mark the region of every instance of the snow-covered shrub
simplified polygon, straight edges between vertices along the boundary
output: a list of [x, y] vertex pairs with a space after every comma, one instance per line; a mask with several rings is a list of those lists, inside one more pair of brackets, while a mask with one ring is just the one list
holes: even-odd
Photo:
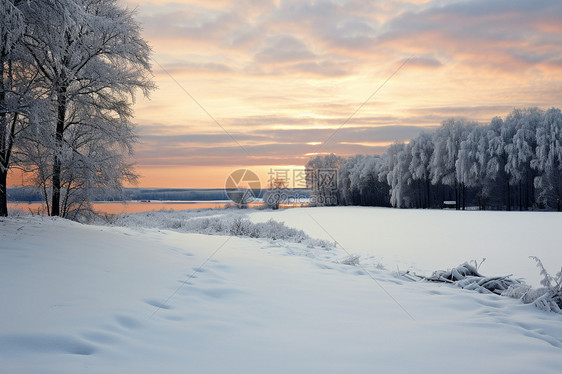
[[524, 284], [516, 284], [512, 285], [500, 295], [510, 297], [512, 298], [521, 299], [526, 295], [528, 294], [532, 287], [530, 285]]
[[519, 280], [513, 279], [509, 276], [497, 277], [485, 277], [478, 273], [477, 268], [479, 264], [472, 265], [466, 262], [458, 267], [444, 271], [436, 271], [429, 277], [416, 277], [419, 279], [424, 279], [432, 281], [445, 282], [454, 284], [464, 289], [473, 290], [482, 293], [494, 293], [503, 296], [519, 299], [526, 304], [533, 304], [539, 309], [551, 312], [562, 313], [562, 269], [554, 276], [550, 275], [538, 257], [530, 256], [536, 262], [542, 276], [541, 284], [543, 287], [535, 289]]
[[452, 283], [464, 289], [473, 290], [482, 293], [494, 293], [500, 295], [514, 285], [520, 285], [521, 281], [510, 278], [510, 276], [494, 277], [486, 277], [478, 273], [476, 261], [473, 265], [466, 262], [453, 269], [435, 271], [430, 277], [424, 278], [428, 280], [433, 281]]
[[269, 221], [262, 223], [256, 223], [255, 225], [258, 230], [262, 235], [259, 236], [269, 238], [275, 240], [285, 240], [299, 242], [299, 243], [311, 238], [303, 231], [288, 227], [283, 223], [275, 221], [271, 219]]
[[326, 241], [310, 238], [304, 231], [289, 227], [282, 223], [272, 220], [255, 224], [248, 219], [238, 210], [201, 210], [199, 211], [165, 211], [128, 214], [117, 217], [114, 224], [122, 226], [155, 228], [206, 234], [241, 236], [255, 238], [261, 238], [273, 240], [282, 240], [295, 243], [301, 243], [311, 247], [333, 248], [332, 244]]
[[559, 295], [553, 294], [549, 291], [548, 291], [536, 299], [533, 303], [536, 307], [545, 311], [549, 312], [562, 313], [561, 307], [562, 303]]
[[515, 289], [507, 290], [506, 295], [519, 298], [526, 304], [533, 304], [540, 309], [557, 313], [561, 313], [562, 303], [562, 269], [554, 277], [546, 270], [541, 260], [534, 256], [529, 257], [535, 261], [537, 266], [540, 270], [540, 274], [544, 277], [541, 281], [542, 288], [534, 289], [530, 288], [525, 291], [524, 289]]
[[269, 209], [273, 209], [274, 210], [279, 209], [280, 202], [287, 200], [287, 196], [283, 188], [272, 188], [267, 190], [266, 190], [263, 196], [264, 206]]
[[33, 213], [28, 211], [26, 212], [25, 210], [21, 209], [13, 208], [9, 208], [9, 216], [14, 217], [22, 217], [30, 215], [33, 215]]
[[360, 256], [358, 255], [349, 255], [348, 257], [341, 261], [341, 263], [345, 265], [356, 266], [360, 264]]
[[117, 219], [117, 215], [116, 214], [104, 213], [98, 213], [96, 219], [92, 222], [99, 222], [111, 225], [116, 223]]
[[545, 287], [550, 291], [556, 294], [560, 295], [562, 291], [562, 268], [554, 277], [550, 275], [544, 266], [539, 258], [534, 256], [530, 256], [530, 258], [536, 261], [537, 266], [540, 270], [540, 274], [544, 277], [541, 281], [541, 285]]
[[482, 277], [482, 276], [474, 266], [466, 262], [463, 264], [458, 266], [458, 267], [446, 270], [439, 270], [434, 272], [430, 278], [430, 280], [441, 281], [451, 281], [449, 282], [459, 281], [465, 279], [467, 276]]
[[510, 276], [498, 277], [485, 277], [469, 276], [457, 282], [457, 286], [466, 289], [473, 290], [477, 291], [481, 293], [494, 293], [500, 295], [504, 292], [508, 290], [510, 286], [520, 284], [520, 282], [509, 277]]

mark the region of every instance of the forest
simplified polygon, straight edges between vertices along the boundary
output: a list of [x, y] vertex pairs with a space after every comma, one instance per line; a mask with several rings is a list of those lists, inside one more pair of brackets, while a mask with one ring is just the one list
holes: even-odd
[[345, 205], [390, 206], [400, 208], [442, 208], [445, 202], [451, 202], [456, 209], [505, 210], [561, 210], [562, 188], [562, 112], [555, 107], [545, 111], [538, 108], [513, 109], [505, 119], [494, 117], [489, 123], [481, 124], [465, 119], [452, 118], [445, 120], [439, 128], [432, 132], [423, 132], [417, 137], [406, 143], [394, 143], [384, 155], [359, 155], [343, 157], [332, 154], [315, 156], [306, 164], [307, 174], [312, 175], [320, 170], [333, 169], [337, 172], [337, 183], [327, 186], [322, 186], [312, 183], [312, 200], [315, 205]]

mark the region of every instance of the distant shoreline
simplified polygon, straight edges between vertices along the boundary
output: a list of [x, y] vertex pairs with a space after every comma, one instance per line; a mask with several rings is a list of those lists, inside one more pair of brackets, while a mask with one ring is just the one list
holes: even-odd
[[[231, 202], [224, 188], [207, 189], [193, 188], [126, 188], [124, 191], [124, 198], [120, 197], [104, 196], [91, 202], [97, 203], [110, 202], [117, 203], [140, 202], [180, 203], [201, 202]], [[8, 203], [39, 203], [43, 202], [43, 197], [41, 193], [38, 189], [31, 187], [8, 187]], [[310, 194], [310, 189], [287, 189], [305, 198]], [[261, 198], [261, 193], [256, 197]]]

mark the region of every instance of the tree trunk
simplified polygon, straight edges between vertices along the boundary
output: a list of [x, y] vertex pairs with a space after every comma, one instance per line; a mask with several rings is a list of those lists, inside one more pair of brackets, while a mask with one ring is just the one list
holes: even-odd
[[62, 153], [65, 117], [67, 101], [66, 100], [66, 87], [61, 87], [58, 91], [57, 126], [56, 124], [55, 141], [55, 146], [53, 164], [52, 189], [51, 216], [60, 216], [60, 201], [61, 179], [61, 162], [60, 157]]
[[430, 178], [426, 178], [427, 201], [426, 208], [429, 209], [431, 208], [431, 188], [430, 190], [431, 183], [429, 179]]
[[523, 206], [522, 189], [522, 182], [520, 179], [519, 184], [519, 210], [522, 211], [523, 211]]
[[0, 216], [4, 216], [4, 217], [8, 216], [7, 203], [7, 174], [8, 170], [6, 169], [1, 169], [0, 172]]
[[455, 206], [456, 210], [460, 210], [459, 192], [458, 184], [456, 180], [455, 180], [454, 184], [455, 196]]
[[417, 181], [415, 182], [416, 192], [416, 208], [419, 209], [423, 207], [423, 193], [422, 188], [421, 181]]
[[524, 183], [523, 199], [524, 203], [524, 210], [527, 211], [529, 210], [529, 201], [530, 203], [529, 196], [528, 179]]
[[464, 183], [462, 183], [462, 210], [465, 210], [466, 208], [466, 200], [465, 196], [466, 192], [466, 188]]
[[506, 209], [507, 211], [511, 211], [511, 190], [509, 180], [508, 178], [507, 185], [507, 194]]
[[533, 188], [534, 180], [534, 176], [533, 178], [529, 183], [527, 187], [527, 210], [532, 210], [535, 206], [534, 190]]
[[5, 100], [4, 73], [4, 55], [0, 60], [0, 216], [8, 216], [7, 207], [7, 190], [6, 186], [8, 167], [8, 160], [6, 160], [7, 151], [6, 147], [7, 119]]

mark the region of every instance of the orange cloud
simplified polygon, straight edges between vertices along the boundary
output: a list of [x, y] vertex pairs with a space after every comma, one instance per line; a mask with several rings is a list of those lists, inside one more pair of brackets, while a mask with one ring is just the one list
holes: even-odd
[[[200, 187], [197, 177], [208, 187], [221, 186], [224, 170], [241, 165], [261, 167], [268, 165], [304, 164], [319, 142], [323, 142], [336, 128], [346, 124], [322, 150], [343, 154], [383, 152], [385, 145], [394, 141], [405, 141], [423, 129], [431, 128], [450, 116], [464, 116], [481, 122], [521, 106], [560, 106], [562, 95], [562, 4], [559, 0], [517, 1], [512, 0], [449, 2], [426, 0], [401, 0], [378, 2], [355, 0], [215, 1], [193, 0], [121, 0], [132, 7], [138, 5], [138, 18], [155, 52], [154, 74], [159, 89], [150, 100], [140, 99], [135, 108], [142, 142], [136, 151], [140, 169], [145, 176], [140, 183], [145, 186]], [[408, 62], [399, 72], [395, 71], [407, 58]]]

